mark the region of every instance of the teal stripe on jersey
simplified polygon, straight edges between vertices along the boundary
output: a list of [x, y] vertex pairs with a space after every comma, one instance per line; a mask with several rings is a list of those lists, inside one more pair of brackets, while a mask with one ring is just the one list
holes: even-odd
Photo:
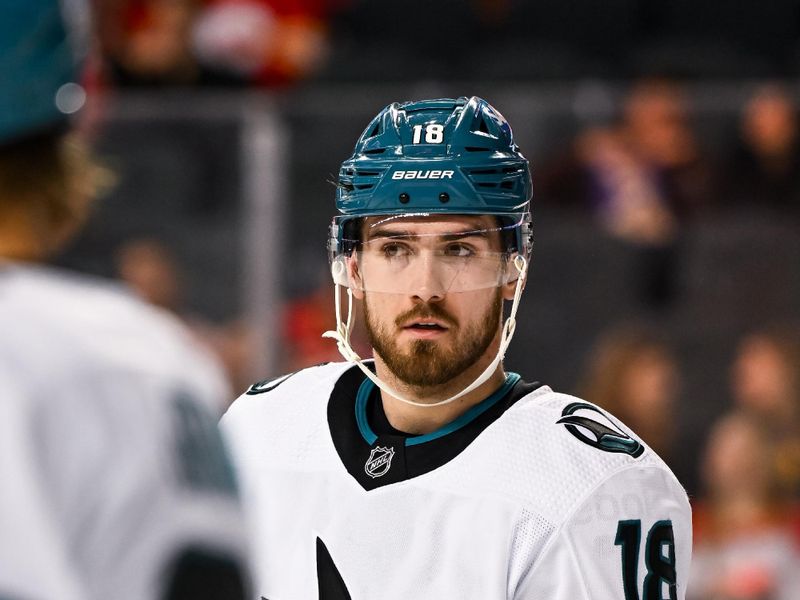
[[366, 409], [370, 394], [375, 387], [375, 384], [369, 378], [365, 378], [358, 390], [355, 405], [356, 418], [359, 430], [365, 441], [371, 446], [374, 444], [378, 437], [372, 430], [368, 422]]
[[[414, 446], [440, 438], [466, 426], [501, 400], [520, 379], [520, 374], [509, 372], [503, 385], [483, 401], [471, 408], [455, 420], [428, 434], [408, 437], [405, 441], [405, 446]], [[357, 393], [355, 409], [357, 424], [363, 438], [369, 445], [373, 445], [378, 438], [368, 423], [367, 414], [367, 406], [369, 398], [376, 385], [367, 377], [361, 384]]]

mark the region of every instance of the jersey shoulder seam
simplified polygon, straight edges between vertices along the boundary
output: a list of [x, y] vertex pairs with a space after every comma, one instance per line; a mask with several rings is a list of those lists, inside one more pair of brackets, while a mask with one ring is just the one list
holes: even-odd
[[335, 363], [325, 362], [273, 377], [264, 379], [250, 385], [243, 395], [258, 395], [272, 391], [284, 382], [296, 376], [313, 376], [318, 379], [320, 379], [328, 374], [327, 371], [334, 370], [337, 366], [342, 367], [347, 363]]
[[[233, 414], [245, 414], [241, 412], [260, 406], [263, 401], [275, 398], [275, 393], [279, 393], [283, 389], [282, 384], [289, 382], [296, 377], [307, 377], [308, 388], [316, 388], [319, 384], [330, 383], [331, 390], [349, 365], [343, 362], [325, 363], [304, 368], [294, 372], [263, 380], [252, 385], [235, 399], [228, 408], [222, 418], [233, 418]], [[303, 398], [312, 398], [317, 395], [313, 393], [304, 393]], [[328, 398], [324, 397], [327, 404]]]

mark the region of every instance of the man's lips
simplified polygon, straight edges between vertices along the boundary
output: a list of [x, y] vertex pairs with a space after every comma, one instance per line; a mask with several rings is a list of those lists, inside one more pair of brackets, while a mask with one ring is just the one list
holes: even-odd
[[402, 329], [406, 329], [434, 331], [444, 331], [449, 329], [448, 325], [441, 320], [433, 318], [418, 318], [413, 320], [409, 321], [402, 325]]
[[419, 326], [408, 326], [410, 327], [405, 327], [400, 331], [405, 335], [409, 336], [413, 339], [435, 339], [448, 334], [448, 329], [436, 326], [431, 327]]
[[416, 319], [407, 323], [401, 327], [401, 331], [415, 339], [435, 339], [448, 333], [449, 327], [443, 321], [435, 319]]
[[418, 307], [414, 310], [410, 311], [403, 315], [398, 316], [395, 323], [399, 330], [417, 334], [428, 334], [433, 335], [446, 332], [456, 327], [455, 319], [446, 314], [444, 310], [437, 306], [430, 306], [428, 307]]

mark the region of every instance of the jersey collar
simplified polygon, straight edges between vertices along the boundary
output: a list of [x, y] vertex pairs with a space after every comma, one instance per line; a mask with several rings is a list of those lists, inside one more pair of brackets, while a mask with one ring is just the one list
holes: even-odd
[[[504, 383], [488, 397], [468, 410], [453, 421], [428, 434], [405, 437], [405, 447], [419, 445], [443, 437], [464, 427], [491, 408], [506, 395], [521, 378], [518, 373], [508, 372], [506, 376]], [[358, 390], [355, 403], [355, 416], [359, 431], [367, 444], [372, 445], [378, 440], [378, 436], [371, 428], [367, 415], [367, 408], [370, 397], [378, 391], [373, 381], [365, 378]], [[380, 401], [379, 395], [374, 401]]]

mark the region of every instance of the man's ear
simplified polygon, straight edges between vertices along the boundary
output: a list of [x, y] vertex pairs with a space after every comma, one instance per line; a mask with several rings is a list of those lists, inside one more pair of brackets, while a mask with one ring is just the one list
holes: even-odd
[[[501, 292], [504, 300], [513, 300], [516, 292], [517, 281], [519, 277], [519, 273], [514, 265], [512, 260], [507, 267], [514, 276], [510, 281], [501, 286]], [[527, 272], [526, 276], [521, 283], [523, 290], [527, 280]]]
[[351, 283], [352, 294], [356, 299], [360, 300], [364, 299], [363, 282], [355, 252], [350, 257], [348, 257], [346, 262], [348, 274], [348, 279]]
[[[501, 287], [501, 291], [503, 299], [509, 301], [513, 300], [515, 295], [517, 283], [517, 279], [504, 284]], [[524, 279], [522, 283], [524, 289]]]

